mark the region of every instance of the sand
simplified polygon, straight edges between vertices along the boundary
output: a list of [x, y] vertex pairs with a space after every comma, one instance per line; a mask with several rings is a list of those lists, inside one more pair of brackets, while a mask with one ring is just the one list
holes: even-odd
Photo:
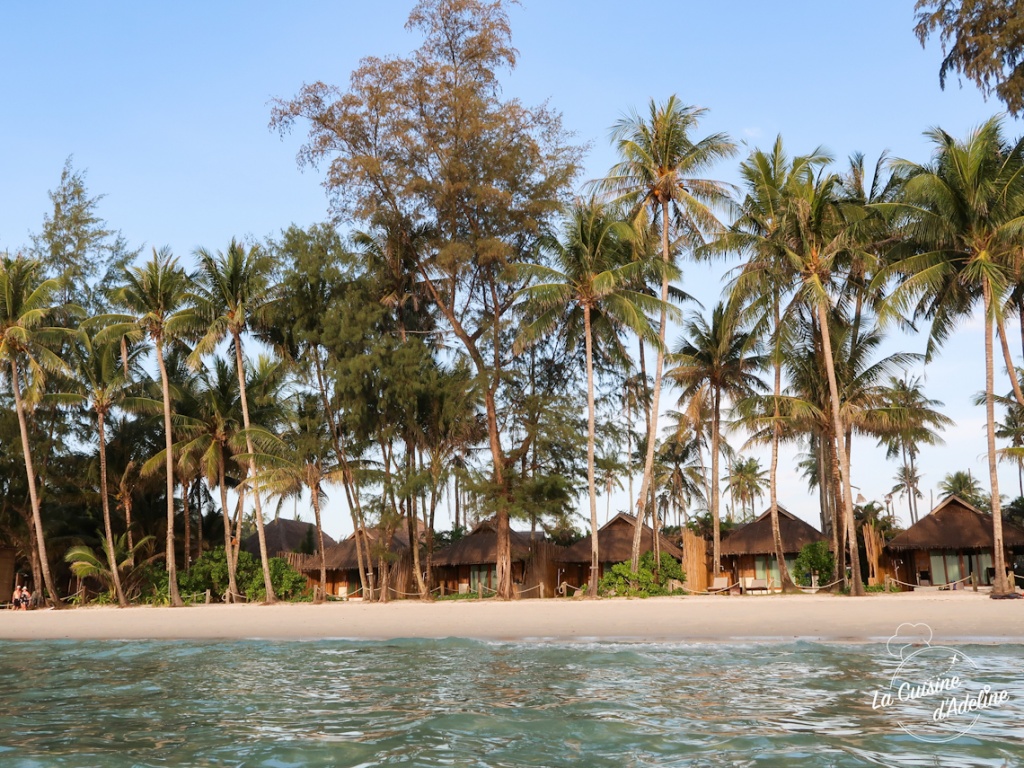
[[677, 598], [583, 600], [445, 601], [428, 604], [401, 600], [384, 605], [356, 603], [252, 605], [205, 605], [176, 609], [148, 607], [119, 608], [97, 607], [22, 612], [0, 611], [0, 640], [64, 639], [199, 639], [203, 640], [348, 638], [369, 639], [458, 637], [491, 640], [608, 640], [689, 642], [818, 640], [823, 641], [886, 641], [902, 622], [926, 623], [934, 630], [934, 642], [1024, 642], [1024, 600], [990, 600], [987, 595], [969, 592], [881, 594], [858, 598], [827, 595], [771, 596], [697, 596]]

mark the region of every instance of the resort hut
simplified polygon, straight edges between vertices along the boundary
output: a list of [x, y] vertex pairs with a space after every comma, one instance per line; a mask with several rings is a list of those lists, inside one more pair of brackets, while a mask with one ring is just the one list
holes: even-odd
[[[770, 508], [755, 520], [733, 530], [721, 543], [722, 569], [730, 585], [738, 582], [742, 588], [758, 588], [768, 590], [781, 587], [781, 578], [776, 560]], [[792, 573], [797, 555], [805, 545], [820, 541], [827, 541], [826, 536], [779, 505], [778, 509], [780, 533], [787, 569]]]
[[[300, 552], [312, 545], [312, 550], [317, 552], [317, 537], [315, 525], [307, 522], [277, 518], [264, 527], [268, 557], [287, 557], [287, 553]], [[244, 539], [240, 548], [259, 559], [260, 554], [258, 531]], [[324, 533], [325, 549], [335, 544], [334, 539]]]
[[[944, 499], [928, 514], [888, 543], [887, 549], [892, 557], [897, 579], [906, 584], [921, 586], [935, 586], [959, 583], [976, 575], [978, 585], [991, 585], [994, 579], [992, 517], [954, 494]], [[1011, 553], [1024, 551], [1024, 529], [1004, 520], [1003, 533], [1007, 564], [1012, 563]]]
[[[411, 596], [415, 591], [415, 582], [412, 570], [412, 557], [408, 535], [404, 528], [393, 533], [389, 544], [385, 550], [379, 528], [367, 529], [363, 551], [364, 557], [369, 557], [374, 583], [379, 590], [382, 586], [381, 559], [387, 563], [387, 582], [389, 599]], [[362, 586], [359, 573], [356, 534], [354, 533], [342, 541], [325, 547], [326, 575], [326, 594], [351, 599], [362, 598]], [[311, 588], [320, 582], [320, 558], [315, 554], [289, 557], [289, 562], [307, 577]]]
[[[614, 565], [631, 561], [636, 517], [627, 513], [619, 513], [598, 530], [599, 568], [599, 579]], [[563, 551], [560, 557], [559, 584], [565, 583], [576, 589], [589, 582], [592, 552], [592, 537], [588, 535]], [[664, 535], [660, 535], [659, 544], [661, 552], [666, 553], [678, 561], [682, 560], [683, 554], [679, 546]], [[650, 526], [645, 525], [641, 534], [641, 554], [653, 551], [654, 531]]]
[[[481, 522], [468, 534], [450, 546], [436, 552], [433, 559], [435, 580], [444, 593], [455, 593], [492, 595], [497, 587], [496, 569], [497, 555], [497, 526], [494, 517]], [[510, 530], [512, 569], [512, 579], [518, 594], [523, 597], [553, 597], [555, 592], [557, 573], [556, 559], [562, 548], [538, 534]]]

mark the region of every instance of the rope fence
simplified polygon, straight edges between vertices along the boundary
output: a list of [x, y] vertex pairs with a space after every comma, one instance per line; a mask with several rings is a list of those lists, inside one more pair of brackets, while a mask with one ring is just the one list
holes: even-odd
[[[932, 588], [939, 589], [952, 589], [958, 584], [965, 583], [969, 581], [973, 582], [974, 575], [972, 574], [960, 580], [944, 584], [934, 585], [930, 585]], [[886, 585], [893, 583], [916, 589], [929, 586], [929, 585], [913, 584], [899, 580], [893, 577], [886, 577]]]

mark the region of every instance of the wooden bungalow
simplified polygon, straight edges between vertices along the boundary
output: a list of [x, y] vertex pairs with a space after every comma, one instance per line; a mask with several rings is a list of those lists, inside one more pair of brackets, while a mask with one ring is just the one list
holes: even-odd
[[[730, 585], [738, 582], [743, 589], [755, 585], [761, 588], [772, 589], [780, 587], [781, 579], [775, 555], [774, 537], [772, 531], [770, 508], [755, 520], [733, 530], [721, 543], [722, 569]], [[793, 571], [796, 557], [805, 545], [820, 541], [827, 541], [826, 536], [779, 505], [779, 524], [784, 556], [788, 570]]]
[[[497, 534], [496, 521], [492, 518], [481, 522], [468, 534], [450, 546], [436, 552], [433, 559], [435, 580], [445, 593], [474, 593], [493, 594], [496, 589]], [[512, 578], [519, 595], [523, 597], [554, 597], [557, 582], [557, 568], [556, 559], [562, 548], [537, 533], [510, 531], [512, 564]]]
[[[954, 494], [942, 500], [932, 511], [888, 543], [886, 548], [891, 555], [897, 580], [919, 586], [939, 586], [957, 583], [976, 576], [978, 585], [991, 585], [994, 579], [992, 517]], [[1024, 551], [1024, 529], [1004, 520], [1003, 533], [1007, 566], [1013, 562], [1012, 553]]]
[[[412, 570], [412, 556], [407, 532], [403, 528], [392, 535], [389, 545], [385, 551], [379, 528], [372, 528], [367, 531], [363, 549], [364, 557], [369, 556], [374, 582], [377, 588], [381, 589], [381, 560], [385, 559], [387, 563], [387, 583], [390, 598], [402, 598], [415, 592], [415, 581]], [[358, 562], [356, 534], [352, 534], [342, 541], [325, 547], [326, 572], [326, 594], [333, 596], [354, 599], [363, 597]], [[311, 588], [320, 583], [320, 558], [315, 555], [289, 556], [289, 562], [306, 576]]]
[[[307, 522], [278, 518], [265, 525], [264, 530], [269, 557], [286, 557], [288, 553], [299, 552], [311, 541], [313, 545], [313, 550], [317, 551], [316, 525]], [[258, 533], [254, 533], [243, 540], [241, 549], [259, 559], [260, 555]], [[324, 533], [325, 550], [336, 543], [333, 538]]]
[[[603, 577], [613, 565], [629, 561], [631, 557], [636, 520], [635, 516], [627, 513], [619, 513], [598, 530], [599, 577]], [[558, 583], [566, 583], [572, 587], [579, 587], [589, 582], [592, 552], [592, 536], [587, 536], [561, 552]], [[660, 552], [666, 553], [680, 562], [684, 556], [679, 546], [664, 535], [660, 535]], [[641, 536], [641, 554], [653, 551], [654, 530], [645, 524]]]
[[0, 546], [0, 605], [10, 601], [15, 586], [16, 574], [16, 550], [12, 547]]

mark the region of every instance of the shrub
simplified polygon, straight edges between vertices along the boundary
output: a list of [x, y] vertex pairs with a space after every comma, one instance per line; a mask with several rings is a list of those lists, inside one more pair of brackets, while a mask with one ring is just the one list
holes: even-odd
[[812, 582], [811, 575], [815, 570], [818, 574], [818, 581], [821, 586], [832, 582], [835, 571], [835, 559], [828, 546], [828, 541], [818, 541], [804, 546], [795, 561], [793, 576], [797, 583], [803, 586], [810, 586]]
[[620, 563], [613, 566], [610, 572], [606, 573], [598, 585], [598, 590], [601, 595], [621, 595], [643, 597], [671, 594], [666, 586], [671, 579], [683, 581], [685, 577], [680, 564], [665, 552], [660, 555], [660, 573], [656, 575], [654, 571], [654, 556], [652, 552], [647, 552], [640, 558], [639, 571], [633, 572], [628, 563]]
[[[200, 594], [209, 589], [214, 596], [221, 597], [226, 593], [229, 585], [227, 564], [224, 547], [220, 547], [203, 553], [187, 573], [179, 573], [179, 586], [183, 594]], [[275, 592], [282, 599], [296, 599], [304, 597], [307, 590], [307, 581], [305, 577], [293, 569], [283, 558], [270, 558], [271, 581]], [[247, 552], [241, 551], [238, 555], [236, 579], [239, 590], [250, 600], [261, 600], [266, 596], [262, 569], [259, 561]]]

